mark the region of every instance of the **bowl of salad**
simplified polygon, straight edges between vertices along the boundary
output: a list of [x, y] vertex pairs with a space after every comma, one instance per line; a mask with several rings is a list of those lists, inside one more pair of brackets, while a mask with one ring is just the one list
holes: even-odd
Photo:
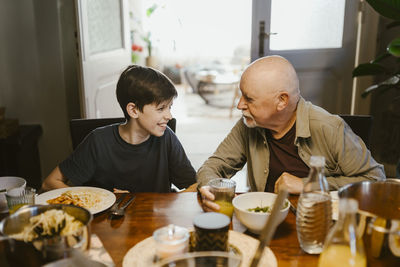
[[[263, 228], [267, 221], [272, 210], [273, 205], [278, 194], [266, 192], [251, 192], [249, 193], [245, 193], [235, 197], [232, 202], [234, 207], [234, 211], [236, 216], [243, 225], [252, 233], [259, 234]], [[284, 221], [288, 213], [290, 204], [288, 200], [286, 199], [282, 209], [280, 211], [278, 220], [279, 224]]]

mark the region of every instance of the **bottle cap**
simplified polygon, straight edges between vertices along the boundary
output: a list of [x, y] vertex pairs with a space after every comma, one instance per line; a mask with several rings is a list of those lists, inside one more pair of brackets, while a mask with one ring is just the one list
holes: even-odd
[[325, 158], [322, 156], [311, 156], [310, 161], [310, 166], [319, 167], [323, 167], [325, 164]]

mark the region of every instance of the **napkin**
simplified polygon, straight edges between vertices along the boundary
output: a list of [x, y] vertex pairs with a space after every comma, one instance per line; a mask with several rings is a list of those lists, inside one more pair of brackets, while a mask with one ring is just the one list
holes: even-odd
[[88, 266], [95, 267], [114, 267], [115, 265], [113, 261], [108, 253], [105, 249], [101, 241], [96, 234], [92, 234], [91, 239], [91, 247], [88, 253], [83, 253], [79, 250], [74, 250], [70, 258], [63, 259], [51, 262], [41, 267], [72, 267], [70, 266], [79, 267], [84, 267]]
[[89, 252], [89, 258], [92, 260], [96, 261], [101, 262], [107, 266], [110, 267], [116, 266], [115, 265], [111, 257], [105, 249], [101, 241], [97, 235], [96, 234], [92, 234], [91, 239], [91, 244]]

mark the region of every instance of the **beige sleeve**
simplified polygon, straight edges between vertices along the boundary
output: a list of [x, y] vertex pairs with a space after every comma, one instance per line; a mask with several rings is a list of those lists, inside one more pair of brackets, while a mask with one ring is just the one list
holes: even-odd
[[331, 189], [338, 189], [346, 184], [364, 181], [369, 181], [382, 180], [386, 179], [383, 166], [374, 160], [370, 152], [360, 137], [353, 133], [353, 132], [347, 124], [343, 123], [339, 126], [335, 147], [335, 151], [338, 163], [338, 168], [340, 168], [342, 175], [336, 176], [327, 176], [327, 180]]

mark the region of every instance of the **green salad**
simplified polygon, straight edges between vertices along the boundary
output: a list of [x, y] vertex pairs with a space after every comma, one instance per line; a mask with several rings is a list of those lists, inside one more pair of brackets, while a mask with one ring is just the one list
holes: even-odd
[[[266, 213], [270, 213], [272, 210], [272, 206], [258, 206], [255, 208], [248, 208], [247, 211], [259, 213], [260, 212]], [[290, 202], [286, 201], [285, 202], [285, 203], [283, 207], [282, 206], [282, 210], [287, 208], [288, 207], [288, 203]]]

